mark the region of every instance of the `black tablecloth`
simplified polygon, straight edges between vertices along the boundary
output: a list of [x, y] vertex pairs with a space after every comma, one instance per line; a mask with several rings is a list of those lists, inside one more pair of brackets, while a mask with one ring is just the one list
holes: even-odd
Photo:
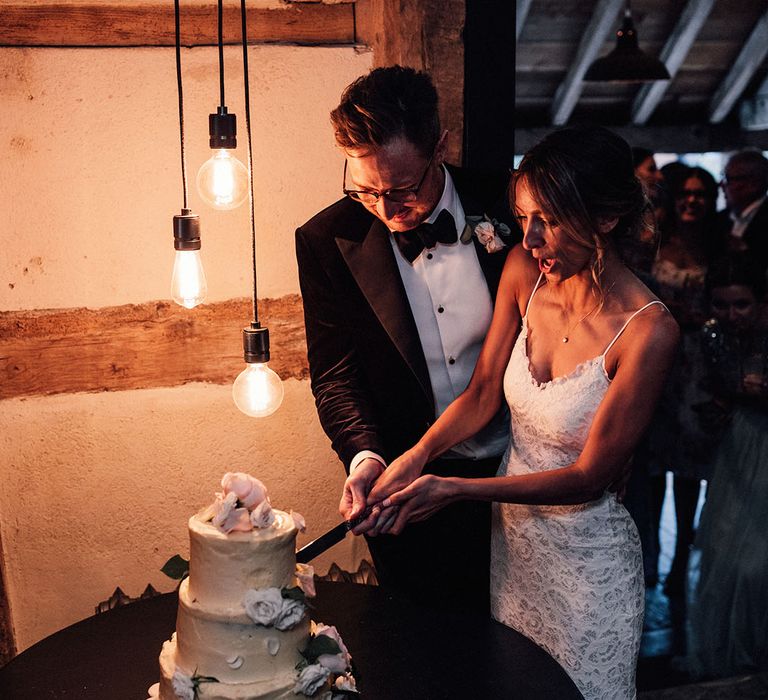
[[[496, 698], [531, 700], [543, 699], [578, 700], [582, 697], [561, 667], [546, 653], [517, 632], [489, 619], [432, 612], [411, 606], [378, 587], [344, 583], [318, 582], [318, 596], [313, 602], [312, 619], [337, 626], [353, 658], [362, 700], [468, 700]], [[0, 699], [5, 700], [43, 700], [65, 698], [80, 700], [145, 700], [147, 688], [159, 679], [158, 657], [162, 643], [175, 629], [177, 598], [174, 592], [99, 614], [52, 635], [20, 654], [0, 670]]]

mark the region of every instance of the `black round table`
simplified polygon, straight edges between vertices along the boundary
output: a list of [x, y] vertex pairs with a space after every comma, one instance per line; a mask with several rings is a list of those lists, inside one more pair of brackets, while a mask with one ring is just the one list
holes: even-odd
[[[548, 654], [520, 634], [490, 619], [434, 612], [413, 606], [378, 587], [320, 581], [311, 616], [316, 621], [336, 625], [353, 657], [361, 700], [469, 700], [498, 698], [528, 700], [549, 699], [566, 700], [583, 698], [565, 672]], [[170, 593], [102, 613], [59, 631], [21, 653], [0, 670], [0, 699], [5, 700], [43, 700], [64, 698], [76, 700], [146, 700], [148, 687], [158, 680], [158, 657], [162, 643], [175, 629], [177, 594]]]

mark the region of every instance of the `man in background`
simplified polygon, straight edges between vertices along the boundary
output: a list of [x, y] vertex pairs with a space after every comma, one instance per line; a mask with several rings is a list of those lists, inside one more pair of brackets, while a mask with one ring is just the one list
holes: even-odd
[[758, 150], [743, 150], [732, 156], [727, 163], [721, 185], [725, 195], [727, 208], [719, 214], [719, 246], [722, 252], [746, 252], [764, 271], [768, 270], [768, 205], [766, 195], [768, 191], [768, 160]]

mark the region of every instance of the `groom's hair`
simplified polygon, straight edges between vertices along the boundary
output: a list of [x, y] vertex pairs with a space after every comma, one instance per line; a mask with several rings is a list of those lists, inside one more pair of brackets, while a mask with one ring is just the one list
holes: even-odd
[[435, 149], [440, 136], [440, 127], [437, 92], [429, 75], [411, 68], [397, 65], [388, 67], [377, 68], [358, 78], [344, 90], [340, 103], [330, 114], [337, 144], [344, 149], [374, 150], [385, 145], [395, 138], [403, 137], [416, 146], [425, 157], [429, 157]]

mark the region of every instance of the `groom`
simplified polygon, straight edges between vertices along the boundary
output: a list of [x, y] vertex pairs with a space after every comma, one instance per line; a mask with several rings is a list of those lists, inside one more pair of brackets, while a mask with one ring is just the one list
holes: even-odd
[[[447, 132], [440, 132], [436, 92], [429, 76], [406, 67], [377, 68], [348, 86], [331, 117], [337, 143], [345, 156], [342, 187], [345, 197], [313, 217], [296, 231], [296, 247], [305, 318], [311, 383], [321, 423], [348, 473], [340, 508], [349, 520], [362, 513], [367, 493], [388, 462], [412, 446], [469, 381], [492, 316], [493, 302], [508, 248], [513, 242], [507, 196], [509, 172], [475, 174], [444, 164]], [[466, 502], [450, 505], [425, 522], [410, 524], [401, 536], [367, 537], [380, 583], [397, 590], [419, 604], [488, 613], [490, 504]], [[441, 475], [494, 476], [508, 439], [506, 414], [501, 413], [480, 433], [429, 465], [426, 471]], [[490, 221], [473, 230], [484, 216]]]

